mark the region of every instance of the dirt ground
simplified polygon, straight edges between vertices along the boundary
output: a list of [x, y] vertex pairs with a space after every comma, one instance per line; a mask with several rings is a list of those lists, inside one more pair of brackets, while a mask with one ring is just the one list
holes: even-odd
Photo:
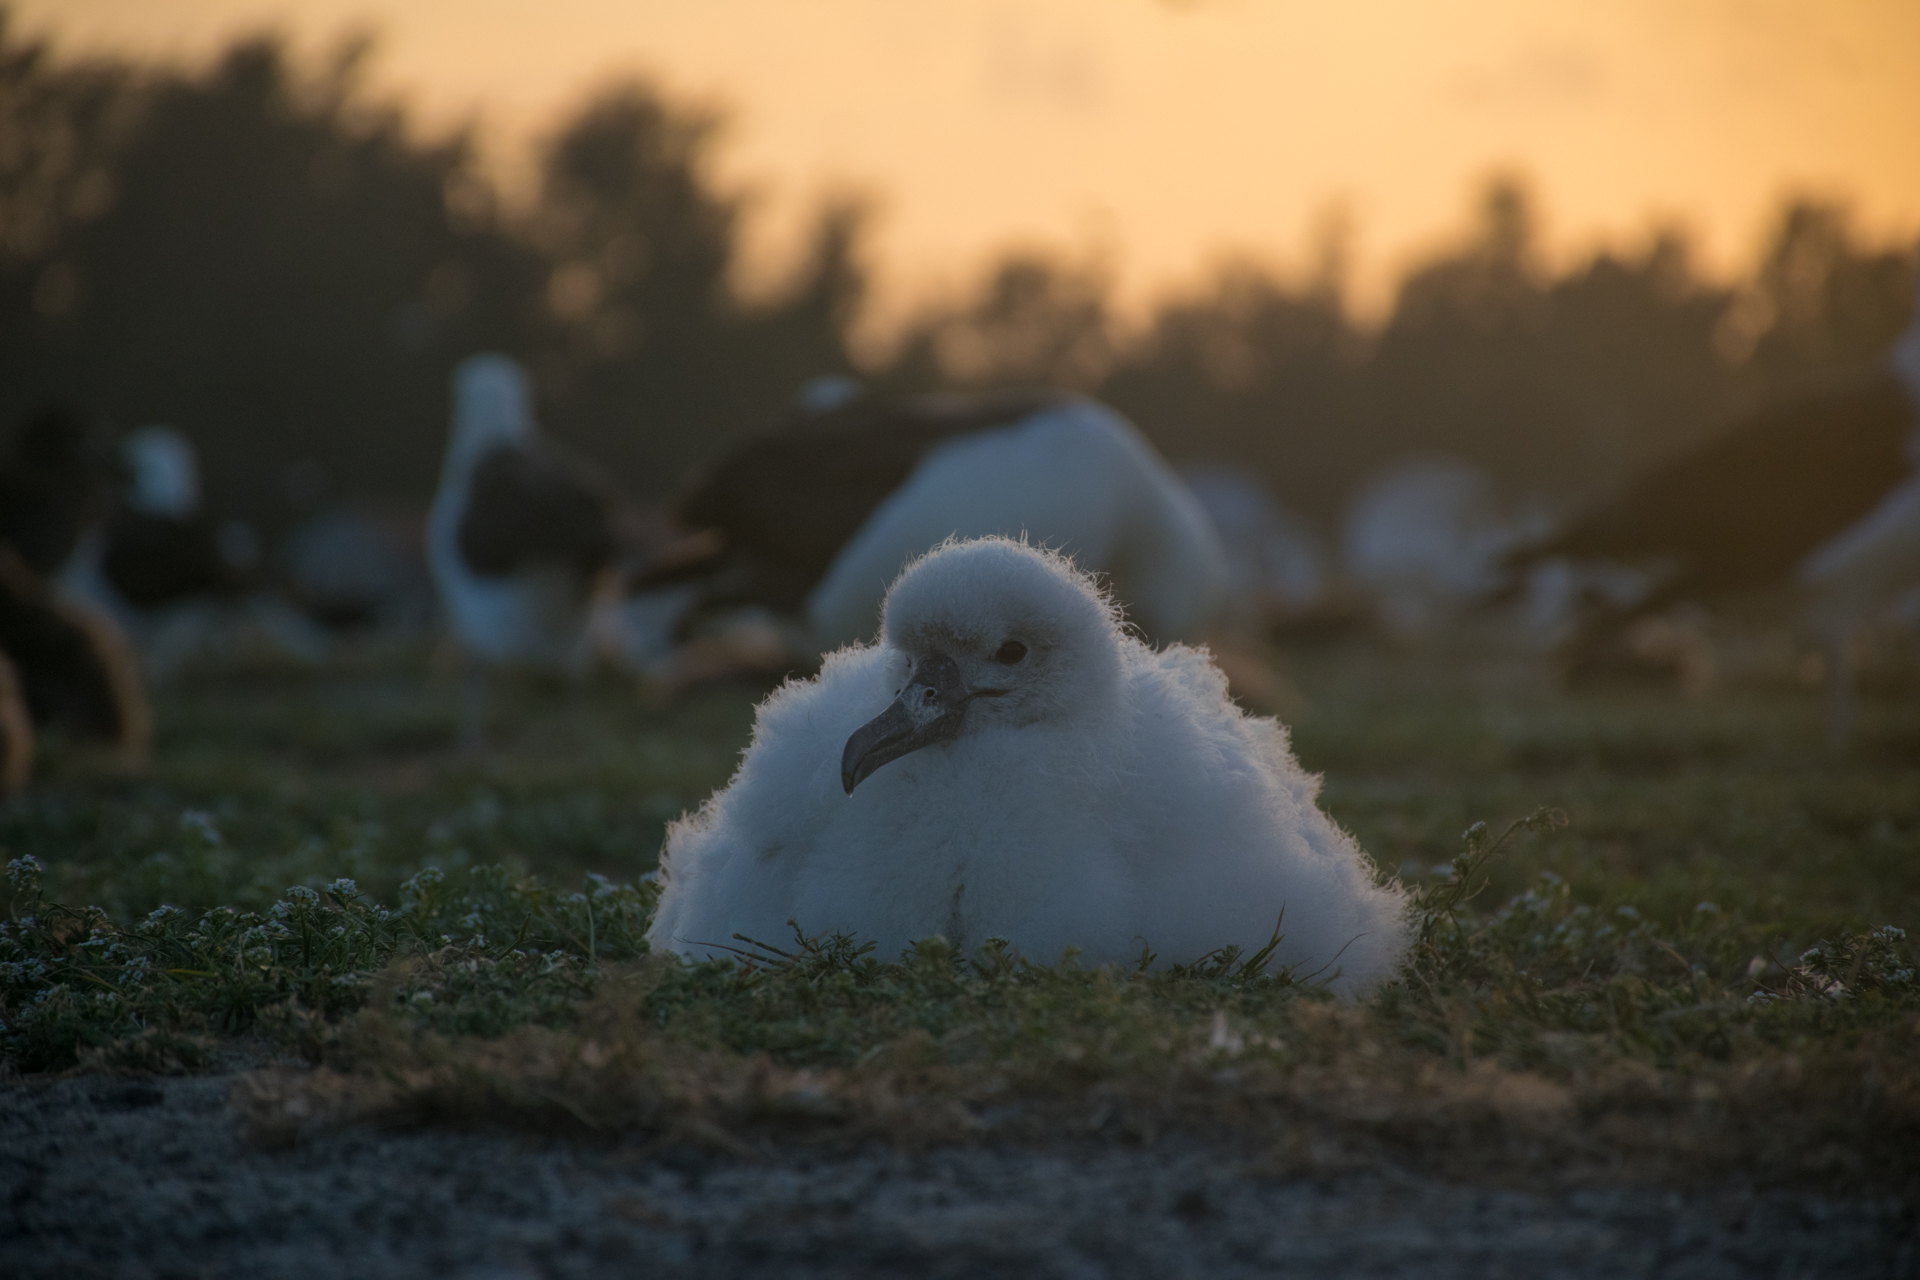
[[281, 1152], [249, 1147], [227, 1102], [230, 1076], [181, 1079], [80, 1078], [0, 1089], [0, 1267], [6, 1277], [470, 1277], [474, 1280], [590, 1276], [1209, 1277], [1871, 1277], [1920, 1276], [1920, 1220], [1913, 1205], [1729, 1186], [1688, 1190], [1593, 1186], [1541, 1191], [1465, 1186], [1383, 1167], [1308, 1179], [1262, 1176], [1257, 1158], [1172, 1138], [1145, 1149], [1100, 1144], [1047, 1150], [768, 1150], [762, 1158], [549, 1140], [508, 1133], [348, 1130]]

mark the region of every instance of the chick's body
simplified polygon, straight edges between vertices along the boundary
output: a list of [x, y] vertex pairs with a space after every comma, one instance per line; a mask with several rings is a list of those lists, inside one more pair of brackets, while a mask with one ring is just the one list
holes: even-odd
[[[941, 547], [904, 574], [889, 598], [881, 642], [832, 654], [817, 679], [787, 685], [761, 707], [753, 741], [731, 785], [668, 834], [666, 885], [652, 940], [690, 955], [725, 954], [737, 934], [783, 946], [790, 918], [810, 934], [839, 929], [877, 942], [882, 956], [936, 933], [966, 952], [997, 936], [1034, 961], [1055, 962], [1071, 946], [1087, 964], [1133, 963], [1147, 947], [1164, 963], [1191, 961], [1227, 944], [1257, 951], [1285, 918], [1274, 960], [1355, 990], [1386, 976], [1405, 944], [1405, 907], [1398, 890], [1375, 885], [1368, 859], [1316, 806], [1317, 779], [1299, 769], [1278, 722], [1246, 715], [1227, 698], [1225, 681], [1204, 652], [1177, 645], [1157, 652], [1127, 634], [1093, 585], [1058, 558], [1001, 538]], [[899, 756], [844, 794], [841, 750], [899, 694], [916, 662], [933, 652], [957, 653], [974, 691], [984, 690], [953, 737]], [[983, 654], [1017, 636], [1033, 650], [1003, 675]]]

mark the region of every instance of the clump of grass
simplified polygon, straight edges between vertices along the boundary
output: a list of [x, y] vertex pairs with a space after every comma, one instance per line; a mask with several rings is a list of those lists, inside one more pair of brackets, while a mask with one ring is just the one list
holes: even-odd
[[842, 934], [742, 943], [734, 961], [691, 964], [645, 952], [654, 888], [595, 879], [567, 894], [496, 867], [413, 876], [391, 908], [368, 902], [349, 881], [286, 892], [267, 912], [160, 910], [130, 925], [47, 901], [31, 858], [9, 864], [9, 920], [0, 929], [0, 1051], [17, 1072], [86, 1066], [183, 1070], [205, 1063], [225, 1032], [248, 1029], [301, 1052], [320, 1069], [253, 1074], [235, 1095], [261, 1137], [282, 1142], [342, 1121], [503, 1123], [737, 1145], [765, 1132], [929, 1143], [1096, 1132], [1144, 1142], [1169, 1129], [1205, 1130], [1259, 1143], [1279, 1166], [1392, 1157], [1477, 1173], [1609, 1168], [1676, 1176], [1707, 1170], [1882, 1185], [1913, 1179], [1920, 1150], [1920, 983], [1899, 929], [1842, 930], [1795, 954], [1780, 931], [1703, 903], [1680, 920], [1655, 921], [1628, 905], [1582, 902], [1552, 874], [1484, 915], [1471, 910], [1510, 838], [1562, 825], [1560, 814], [1541, 810], [1494, 836], [1476, 823], [1449, 868], [1417, 889], [1419, 937], [1401, 976], [1361, 1004], [1336, 1002], [1310, 978], [1228, 950], [1173, 969], [1033, 963], [994, 940], [969, 956], [932, 937], [891, 959]]
[[423, 677], [427, 654], [330, 661], [325, 667], [259, 669], [224, 661], [194, 670], [155, 692], [158, 733], [152, 763], [136, 774], [81, 755], [49, 757], [31, 789], [0, 804], [0, 851], [42, 860], [51, 898], [100, 906], [116, 919], [133, 919], [166, 902], [197, 913], [223, 905], [265, 913], [291, 884], [322, 885], [349, 876], [378, 901], [393, 903], [403, 882], [430, 865], [458, 875], [468, 866], [503, 865], [557, 884], [576, 884], [589, 871], [627, 880], [651, 868], [666, 824], [726, 782], [751, 727], [753, 701], [738, 689], [698, 691], [665, 707], [645, 703], [609, 680], [580, 687], [507, 680], [497, 690], [498, 737], [478, 755], [457, 750], [458, 686], [453, 678]]
[[617, 885], [593, 875], [579, 892], [560, 892], [497, 867], [472, 868], [457, 882], [432, 867], [404, 882], [395, 908], [369, 903], [351, 879], [336, 879], [322, 890], [294, 885], [264, 913], [221, 907], [198, 914], [164, 905], [136, 922], [118, 923], [97, 907], [76, 908], [45, 900], [40, 862], [24, 856], [7, 863], [8, 919], [0, 925], [0, 1062], [13, 1071], [47, 1071], [87, 1064], [166, 1070], [206, 1065], [217, 1034], [259, 1029], [303, 1036], [364, 1007], [383, 972], [405, 972], [388, 991], [424, 1027], [475, 1035], [498, 1034], [516, 1025], [560, 1021], [596, 988], [602, 962], [629, 959], [645, 951], [643, 933], [656, 898], [651, 884]]
[[1483, 889], [1491, 860], [1514, 832], [1549, 830], [1566, 822], [1557, 811], [1543, 810], [1512, 824], [1498, 840], [1489, 840], [1483, 823], [1469, 829], [1449, 876], [1419, 893], [1422, 929], [1402, 981], [1383, 990], [1376, 1009], [1405, 1035], [1465, 1065], [1479, 1055], [1527, 1068], [1573, 1074], [1612, 1061], [1636, 1061], [1664, 1069], [1732, 1061], [1757, 1052], [1856, 1043], [1884, 1029], [1911, 1036], [1907, 1015], [1920, 1010], [1920, 987], [1904, 948], [1905, 932], [1893, 926], [1840, 933], [1805, 951], [1794, 964], [1779, 959], [1788, 940], [1765, 925], [1753, 925], [1702, 901], [1682, 920], [1661, 925], [1632, 907], [1575, 902], [1569, 886], [1552, 872], [1484, 918], [1462, 918], [1461, 907]]

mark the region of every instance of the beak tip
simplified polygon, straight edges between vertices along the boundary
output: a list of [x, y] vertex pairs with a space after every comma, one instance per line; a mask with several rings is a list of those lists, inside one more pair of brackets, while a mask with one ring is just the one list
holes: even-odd
[[850, 797], [865, 775], [862, 769], [864, 752], [856, 747], [857, 735], [855, 740], [850, 740], [842, 758], [840, 775], [844, 792]]
[[[844, 792], [849, 796], [868, 777], [891, 761], [958, 733], [966, 700], [957, 669], [949, 658], [939, 657], [938, 662], [924, 661], [934, 673], [928, 682], [917, 683], [902, 691], [885, 711], [855, 731], [848, 739], [842, 752], [841, 779]], [[913, 709], [908, 706], [908, 693], [917, 688]]]

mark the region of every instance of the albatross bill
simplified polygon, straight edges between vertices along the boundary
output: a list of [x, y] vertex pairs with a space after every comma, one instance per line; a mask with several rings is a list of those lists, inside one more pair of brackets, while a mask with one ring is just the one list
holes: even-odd
[[957, 663], [946, 654], [931, 653], [916, 663], [908, 684], [886, 711], [857, 730], [848, 740], [842, 756], [841, 771], [843, 787], [850, 797], [858, 784], [887, 763], [918, 750], [952, 738], [962, 731], [968, 705], [973, 698], [1004, 696], [1006, 689], [968, 688]]

